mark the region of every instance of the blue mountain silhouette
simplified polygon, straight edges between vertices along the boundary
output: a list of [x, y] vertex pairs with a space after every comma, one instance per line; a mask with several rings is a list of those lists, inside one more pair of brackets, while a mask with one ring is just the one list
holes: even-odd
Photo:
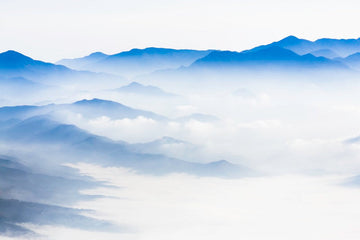
[[0, 139], [9, 143], [23, 144], [28, 143], [37, 144], [43, 147], [53, 145], [57, 147], [58, 152], [52, 152], [62, 157], [65, 162], [78, 162], [77, 156], [82, 156], [82, 161], [99, 164], [105, 166], [120, 166], [130, 168], [142, 173], [161, 175], [174, 172], [180, 172], [204, 176], [233, 177], [238, 177], [250, 175], [249, 169], [229, 163], [220, 166], [212, 164], [205, 164], [189, 162], [156, 154], [147, 154], [134, 151], [135, 148], [125, 142], [118, 141], [114, 141], [110, 139], [92, 134], [73, 125], [63, 124], [53, 120], [46, 116], [36, 116], [23, 120], [16, 120], [0, 122]]
[[149, 47], [151, 48], [139, 49], [133, 49], [129, 51], [126, 51], [111, 55], [106, 55], [101, 54], [99, 58], [99, 54], [86, 56], [87, 57], [70, 60], [62, 60], [57, 62], [79, 70], [86, 70], [124, 75], [135, 75], [152, 72], [158, 70], [172, 68], [177, 68], [183, 66], [188, 66], [196, 60], [207, 55], [211, 50], [202, 51], [198, 50], [189, 50], [183, 49], [179, 50], [175, 49]]
[[[328, 53], [323, 50], [330, 51], [334, 54], [341, 57], [345, 57], [360, 51], [360, 39], [335, 39], [325, 38], [319, 39], [315, 41], [311, 41], [303, 39], [300, 39], [294, 36], [289, 36], [279, 41], [270, 44], [257, 47], [251, 50], [257, 50], [271, 46], [276, 46], [288, 49], [293, 51], [298, 54], [302, 55], [314, 52], [317, 52], [318, 56], [329, 57]], [[319, 52], [320, 50], [323, 51], [322, 54]]]
[[280, 67], [309, 68], [317, 68], [321, 67], [334, 68], [341, 68], [346, 69], [346, 66], [340, 62], [321, 57], [316, 57], [310, 54], [303, 55], [299, 55], [292, 51], [278, 46], [265, 46], [254, 49], [241, 52], [219, 51], [214, 51], [205, 57], [198, 60], [191, 67], [244, 67], [254, 67], [263, 68], [267, 66], [274, 67]]
[[162, 116], [152, 112], [132, 108], [119, 103], [113, 101], [105, 100], [95, 98], [89, 100], [85, 99], [69, 104], [52, 104], [40, 106], [24, 106], [4, 107], [0, 108], [0, 118], [3, 120], [9, 120], [12, 118], [20, 119], [24, 119], [40, 115], [51, 115], [64, 110], [80, 114], [88, 118], [95, 118], [103, 116], [106, 116], [110, 118], [117, 119], [128, 118], [132, 119], [141, 116], [152, 119], [161, 121], [168, 119], [164, 116]]
[[57, 65], [36, 60], [33, 59], [13, 50], [9, 50], [0, 54], [0, 75], [3, 75], [21, 76], [25, 74], [27, 75], [44, 74], [50, 74], [48, 73], [57, 74], [70, 73], [71, 70], [61, 65]]
[[174, 94], [163, 91], [161, 88], [155, 86], [147, 85], [146, 86], [136, 82], [133, 82], [129, 84], [120, 88], [116, 89], [117, 92], [133, 94], [138, 94], [146, 96], [153, 96], [166, 97], [177, 96]]
[[5, 79], [22, 78], [31, 81], [35, 82], [39, 82], [56, 83], [52, 80], [81, 80], [85, 79], [89, 80], [94, 79], [111, 78], [115, 77], [113, 76], [95, 73], [87, 71], [76, 71], [64, 66], [45, 62], [33, 59], [18, 52], [11, 50], [1, 53], [0, 54], [0, 78]]

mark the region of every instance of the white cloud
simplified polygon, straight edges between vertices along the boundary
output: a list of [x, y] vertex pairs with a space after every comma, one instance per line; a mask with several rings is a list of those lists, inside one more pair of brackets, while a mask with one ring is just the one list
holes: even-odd
[[[358, 190], [353, 188], [347, 188], [336, 185], [344, 180], [344, 176], [308, 177], [293, 175], [274, 177], [252, 178], [233, 180], [228, 180], [213, 178], [201, 178], [180, 174], [158, 177], [137, 175], [125, 169], [113, 168], [104, 168], [83, 164], [77, 165], [84, 174], [88, 174], [102, 180], [106, 180], [120, 188], [103, 189], [93, 190], [88, 193], [107, 194], [116, 197], [78, 204], [83, 208], [96, 209], [95, 216], [113, 221], [121, 225], [127, 226], [135, 231], [129, 233], [119, 234], [93, 233], [92, 238], [99, 239], [112, 239], [119, 238], [127, 240], [144, 239], [195, 239], [243, 239], [258, 240], [269, 239], [284, 240], [323, 239], [336, 240], [343, 238], [354, 240], [360, 238], [360, 231], [356, 224], [360, 219], [360, 209], [358, 205], [360, 194]], [[91, 236], [88, 232], [59, 228], [33, 226], [43, 234], [50, 234], [49, 239], [63, 239], [67, 236], [72, 238], [85, 239]]]

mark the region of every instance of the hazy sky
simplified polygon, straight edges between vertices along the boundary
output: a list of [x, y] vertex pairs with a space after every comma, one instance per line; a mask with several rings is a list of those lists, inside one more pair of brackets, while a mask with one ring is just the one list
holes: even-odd
[[151, 46], [178, 48], [221, 49], [241, 50], [280, 39], [289, 35], [294, 35], [312, 40], [323, 37], [346, 38], [359, 38], [358, 23], [360, 19], [358, 12], [360, 2], [353, 0], [336, 1], [332, 0], [304, 0], [300, 1], [288, 0], [276, 0], [272, 1], [262, 0], [184, 0], [180, 1], [168, 0], [134, 0], [130, 1], [114, 0], [60, 0], [56, 1], [48, 0], [0, 0], [0, 13], [1, 51], [12, 49], [20, 51], [37, 59], [53, 61], [66, 57], [75, 57], [85, 55], [95, 51], [102, 51], [106, 53], [114, 53], [136, 47], [141, 48]]

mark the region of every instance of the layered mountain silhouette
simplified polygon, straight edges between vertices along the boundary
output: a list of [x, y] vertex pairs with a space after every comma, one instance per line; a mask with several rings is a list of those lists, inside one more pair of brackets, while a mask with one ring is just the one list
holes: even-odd
[[132, 147], [137, 150], [142, 152], [149, 153], [157, 153], [157, 154], [161, 153], [161, 149], [165, 148], [169, 146], [180, 145], [186, 146], [190, 148], [194, 148], [194, 145], [188, 142], [173, 138], [171, 137], [165, 136], [163, 137], [150, 142], [133, 144]]
[[203, 176], [236, 177], [247, 176], [249, 173], [248, 169], [228, 163], [222, 167], [217, 166], [212, 168], [213, 165], [189, 162], [164, 156], [157, 154], [147, 154], [136, 152], [129, 144], [122, 142], [114, 141], [104, 137], [94, 135], [80, 129], [73, 125], [62, 124], [45, 117], [37, 116], [25, 120], [9, 121], [0, 123], [0, 140], [12, 143], [24, 144], [30, 141], [33, 144], [38, 144], [44, 146], [56, 145], [59, 150], [58, 154], [68, 162], [78, 162], [77, 156], [82, 156], [82, 161], [99, 164], [105, 166], [120, 166], [133, 169], [141, 173], [154, 174], [165, 174], [175, 172], [181, 172]]
[[[21, 225], [25, 224], [50, 225], [60, 226], [88, 230], [104, 231], [115, 230], [117, 227], [108, 222], [88, 217], [82, 215], [87, 211], [74, 208], [62, 207], [65, 205], [71, 205], [80, 201], [89, 200], [105, 196], [88, 195], [81, 193], [81, 191], [101, 187], [108, 187], [105, 183], [96, 181], [89, 177], [82, 176], [76, 173], [71, 168], [67, 168], [63, 175], [53, 174], [56, 172], [54, 168], [47, 169], [47, 174], [39, 173], [39, 168], [25, 165], [21, 162], [33, 162], [35, 159], [25, 161], [17, 158], [2, 155], [0, 158], [0, 190], [1, 194], [0, 201], [0, 235], [12, 237], [26, 236], [33, 237], [38, 234]], [[3, 128], [4, 125], [0, 124]]]
[[329, 49], [318, 49], [320, 50], [316, 50], [309, 53], [317, 57], [324, 57], [329, 59], [333, 59], [338, 57], [340, 56], [331, 50]]
[[63, 105], [57, 106], [61, 108], [83, 114], [82, 115], [90, 118], [102, 116], [107, 116], [114, 119], [128, 118], [133, 119], [141, 116], [143, 117], [150, 118], [156, 120], [162, 121], [168, 119], [165, 117], [152, 112], [132, 108], [116, 102], [94, 98], [95, 99], [87, 100], [85, 99], [74, 103], [69, 105]]
[[10, 96], [8, 97], [21, 95], [22, 96], [31, 96], [32, 93], [38, 92], [38, 93], [44, 90], [49, 89], [50, 89], [50, 87], [46, 85], [32, 81], [22, 77], [4, 77], [0, 76], [0, 93], [1, 97]]
[[264, 69], [270, 68], [270, 70], [280, 69], [287, 70], [290, 68], [323, 69], [347, 69], [346, 65], [338, 61], [332, 60], [322, 57], [316, 57], [312, 54], [300, 55], [290, 50], [278, 46], [274, 46], [266, 46], [242, 52], [220, 51], [214, 51], [205, 57], [194, 62], [191, 66], [191, 68], [200, 68], [198, 67], [207, 68], [236, 68], [240, 69], [242, 68], [247, 69], [251, 68]]
[[87, 70], [87, 66], [91, 64], [93, 64], [106, 58], [110, 56], [101, 52], [96, 52], [82, 58], [68, 59], [63, 59], [57, 62], [57, 64], [63, 65], [73, 69], [83, 70]]
[[71, 177], [71, 173], [66, 176], [55, 176], [38, 173], [31, 168], [20, 163], [16, 159], [5, 156], [1, 156], [0, 159], [0, 188], [1, 196], [12, 199], [16, 199], [25, 201], [38, 202], [50, 204], [67, 204], [76, 202], [82, 200], [86, 200], [96, 197], [83, 194], [80, 193], [81, 190], [89, 189], [105, 185], [85, 177]]
[[8, 81], [12, 80], [15, 81], [21, 79], [28, 84], [32, 83], [31, 82], [51, 84], [57, 84], [59, 80], [66, 81], [74, 80], [79, 80], [88, 79], [86, 80], [109, 78], [113, 78], [113, 76], [109, 75], [95, 73], [87, 71], [79, 71], [73, 70], [64, 66], [45, 62], [33, 59], [18, 52], [11, 50], [1, 53], [0, 54], [0, 82], [4, 81], [4, 79]]
[[360, 70], [360, 52], [356, 53], [355, 53], [347, 57], [343, 58], [334, 58], [337, 60], [342, 62], [352, 68], [358, 70]]
[[103, 72], [120, 75], [132, 76], [150, 73], [158, 70], [173, 69], [190, 66], [206, 66], [207, 63], [210, 67], [230, 65], [231, 64], [238, 67], [241, 65], [246, 66], [258, 64], [265, 67], [271, 65], [287, 67], [289, 66], [307, 68], [345, 68], [346, 65], [354, 66], [353, 62], [349, 63], [345, 58], [360, 52], [360, 39], [333, 39], [325, 38], [313, 41], [298, 38], [294, 36], [290, 36], [281, 40], [269, 44], [256, 47], [252, 49], [241, 52], [220, 51], [206, 50], [207, 51], [160, 48], [156, 48], [134, 49], [110, 55], [99, 52], [93, 53], [86, 57], [73, 59], [65, 59], [58, 62], [58, 65], [35, 60], [20, 53], [13, 51], [8, 51], [0, 54], [0, 78], [7, 79], [21, 77], [30, 81], [38, 81], [45, 78], [91, 78], [103, 76], [92, 72]]
[[300, 39], [294, 36], [289, 36], [279, 41], [270, 44], [257, 47], [249, 51], [259, 50], [271, 46], [283, 47], [282, 48], [288, 49], [300, 55], [312, 53], [317, 56], [321, 56], [331, 58], [338, 56], [339, 57], [346, 57], [350, 55], [355, 53], [360, 52], [360, 39], [335, 39], [325, 38], [319, 39], [315, 41], [311, 41], [303, 39]]
[[157, 120], [162, 121], [168, 119], [165, 117], [152, 112], [132, 108], [119, 103], [113, 101], [105, 100], [95, 98], [90, 100], [84, 99], [73, 103], [67, 104], [54, 104], [39, 106], [20, 106], [6, 107], [0, 108], [0, 118], [3, 120], [10, 120], [11, 118], [20, 119], [24, 119], [40, 115], [47, 115], [58, 116], [59, 113], [66, 112], [71, 112], [76, 114], [80, 114], [84, 117], [89, 118], [95, 118], [99, 117], [106, 116], [113, 119], [120, 119], [127, 118], [131, 119], [136, 118], [140, 116]]
[[[158, 154], [146, 154], [136, 150], [140, 146], [134, 147], [125, 142], [116, 141], [103, 137], [92, 134], [73, 125], [63, 124], [54, 120], [50, 117], [46, 115], [42, 115], [42, 110], [32, 106], [24, 106], [22, 107], [13, 107], [0, 108], [0, 115], [5, 116], [0, 123], [0, 140], [15, 144], [24, 144], [29, 143], [41, 146], [55, 146], [58, 151], [53, 157], [60, 156], [68, 162], [78, 162], [77, 156], [81, 156], [82, 161], [108, 166], [121, 166], [131, 168], [141, 173], [154, 174], [164, 174], [174, 172], [181, 172], [203, 176], [234, 177], [241, 177], [249, 174], [248, 169], [238, 166], [230, 164], [223, 167], [209, 167], [213, 165], [190, 162], [168, 157]], [[89, 100], [77, 102], [74, 105], [89, 105]], [[38, 110], [40, 115], [33, 114]], [[228, 174], [230, 170], [233, 174]], [[111, 102], [107, 104], [115, 104]]]
[[20, 226], [24, 224], [51, 225], [80, 229], [90, 231], [116, 231], [120, 227], [108, 222], [84, 216], [85, 210], [75, 209], [53, 205], [44, 204], [25, 201], [21, 201], [13, 199], [4, 199], [0, 198], [0, 210], [1, 214], [0, 223], [0, 234], [10, 237], [16, 237], [25, 236], [33, 238], [40, 236], [26, 227]]
[[111, 55], [107, 55], [100, 53], [95, 53], [85, 57], [71, 60], [62, 60], [57, 63], [80, 70], [86, 70], [131, 76], [152, 72], [158, 70], [172, 68], [177, 68], [183, 66], [188, 66], [196, 60], [207, 55], [211, 50], [202, 51], [198, 50], [181, 50], [164, 48], [160, 48], [150, 47], [152, 48], [138, 49], [133, 49], [129, 51], [126, 51]]
[[172, 97], [177, 96], [174, 94], [166, 92], [160, 88], [155, 86], [149, 85], [143, 85], [139, 83], [135, 82], [133, 82], [125, 86], [115, 89], [118, 92], [128, 94], [134, 94], [146, 96], [168, 97]]
[[35, 78], [39, 76], [60, 75], [67, 75], [77, 73], [66, 67], [61, 65], [57, 65], [36, 60], [26, 56], [18, 52], [10, 50], [11, 51], [4, 52], [0, 54], [0, 76], [11, 77], [18, 77], [31, 78], [29, 79]]
[[8, 79], [21, 77], [30, 81], [39, 81], [39, 79], [50, 78], [54, 77], [63, 79], [72, 78], [96, 78], [104, 75], [92, 73], [95, 72], [102, 72], [120, 75], [133, 76], [150, 73], [158, 70], [173, 69], [190, 66], [215, 67], [234, 66], [239, 67], [243, 66], [247, 67], [257, 65], [261, 67], [273, 66], [309, 68], [315, 69], [318, 68], [346, 68], [348, 61], [342, 59], [360, 52], [360, 39], [321, 39], [313, 41], [298, 38], [293, 36], [289, 36], [279, 41], [257, 47], [242, 52], [220, 51], [208, 50], [204, 51], [194, 50], [182, 50], [163, 48], [155, 48], [135, 49], [110, 55], [99, 52], [94, 53], [82, 58], [72, 59], [65, 59], [57, 62], [64, 65], [58, 65], [35, 60], [20, 53], [13, 51], [8, 51], [0, 54], [0, 77]]

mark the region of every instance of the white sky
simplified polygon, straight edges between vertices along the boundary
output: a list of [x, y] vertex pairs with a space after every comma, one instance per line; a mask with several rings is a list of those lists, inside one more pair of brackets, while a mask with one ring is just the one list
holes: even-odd
[[0, 0], [0, 51], [12, 49], [22, 52], [34, 58], [50, 61], [54, 61], [66, 57], [70, 58], [85, 55], [95, 51], [102, 51], [106, 53], [114, 53], [136, 47], [141, 48], [151, 46], [179, 48], [214, 49], [222, 49], [241, 50], [280, 39], [289, 35], [294, 35], [312, 40], [323, 37], [344, 38], [359, 38], [358, 28], [360, 2], [353, 0], [336, 1], [332, 0], [305, 0], [301, 1], [287, 0], [276, 0], [272, 1], [260, 0], [184, 0], [180, 1], [168, 0], [134, 0], [130, 1], [116, 0], [60, 0], [56, 1], [48, 0]]

